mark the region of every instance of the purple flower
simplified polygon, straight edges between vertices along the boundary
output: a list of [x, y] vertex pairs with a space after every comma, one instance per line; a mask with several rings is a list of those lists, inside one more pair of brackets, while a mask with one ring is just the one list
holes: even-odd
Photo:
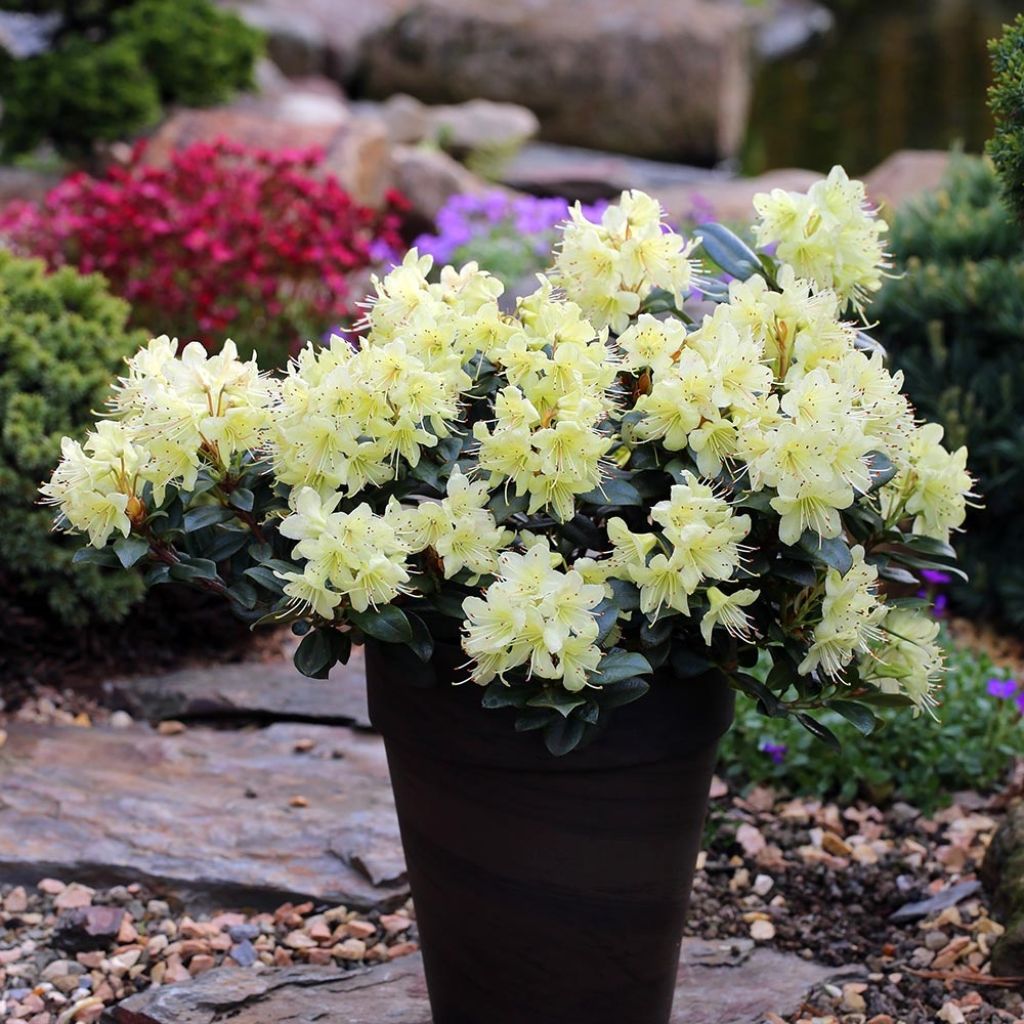
[[991, 696], [1000, 699], [1008, 699], [1014, 697], [1017, 693], [1018, 685], [1015, 679], [1008, 679], [1004, 680], [996, 678], [990, 678], [987, 683], [987, 693]]
[[945, 586], [952, 582], [952, 577], [945, 572], [932, 570], [922, 570], [921, 577], [924, 581], [934, 586]]
[[689, 219], [695, 224], [699, 225], [711, 222], [715, 219], [714, 207], [708, 198], [699, 193], [692, 193], [690, 200], [690, 204]]
[[784, 744], [777, 744], [767, 740], [762, 740], [759, 745], [759, 750], [769, 756], [773, 763], [777, 765], [783, 763], [788, 752], [788, 746]]
[[1024, 716], [1024, 690], [1020, 691], [1015, 699], [1018, 709], [1021, 715]]

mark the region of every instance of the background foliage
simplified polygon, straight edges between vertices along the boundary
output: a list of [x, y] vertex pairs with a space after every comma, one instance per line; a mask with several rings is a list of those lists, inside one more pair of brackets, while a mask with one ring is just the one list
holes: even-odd
[[988, 146], [988, 151], [1000, 175], [1006, 199], [1020, 221], [1024, 224], [1024, 14], [1020, 14], [1001, 37], [992, 41], [990, 47], [993, 63], [994, 81], [989, 93], [990, 106], [996, 122], [994, 135]]
[[968, 789], [984, 791], [997, 787], [1022, 748], [1024, 689], [1004, 680], [1006, 673], [996, 668], [985, 654], [948, 646], [948, 669], [937, 722], [928, 716], [893, 716], [865, 742], [851, 725], [828, 711], [821, 718], [844, 741], [841, 751], [823, 745], [792, 720], [767, 720], [746, 702], [738, 702], [736, 723], [721, 743], [719, 773], [735, 783], [767, 783], [796, 794], [838, 797], [846, 802], [860, 796], [876, 801], [901, 799], [928, 811], [949, 802], [952, 792]]
[[44, 258], [51, 267], [73, 265], [85, 272], [103, 272], [115, 293], [132, 303], [133, 325], [215, 347], [233, 335], [245, 352], [258, 351], [264, 366], [282, 365], [299, 344], [316, 339], [351, 316], [365, 280], [353, 285], [350, 279], [401, 248], [398, 211], [404, 204], [396, 195], [383, 213], [357, 204], [334, 178], [314, 175], [321, 156], [315, 150], [270, 152], [222, 141], [212, 144], [197, 143], [175, 154], [167, 168], [145, 164], [142, 146], [126, 166], [112, 166], [102, 178], [75, 173], [53, 189], [42, 203], [12, 203], [0, 213], [0, 230], [21, 253]]
[[76, 159], [90, 155], [95, 143], [120, 140], [157, 122], [166, 104], [205, 106], [225, 100], [237, 90], [251, 87], [254, 63], [262, 49], [262, 36], [232, 13], [219, 10], [208, 0], [51, 0], [26, 4], [4, 0], [3, 7], [56, 16], [57, 24], [49, 51], [19, 60], [0, 50], [0, 92], [5, 102], [0, 137], [3, 155], [9, 158], [30, 151], [48, 139], [62, 154]]
[[128, 305], [110, 295], [101, 276], [83, 276], [68, 268], [47, 277], [41, 262], [20, 259], [0, 249], [0, 576], [6, 597], [43, 605], [68, 625], [79, 625], [91, 619], [116, 620], [142, 595], [141, 580], [133, 574], [109, 575], [92, 566], [71, 566], [75, 540], [51, 532], [52, 512], [37, 505], [39, 484], [59, 457], [61, 436], [82, 437], [94, 411], [102, 407], [112, 379], [123, 367], [123, 359], [143, 344], [143, 335], [127, 330]]
[[966, 443], [985, 507], [971, 513], [956, 547], [972, 583], [954, 587], [953, 597], [962, 608], [974, 614], [991, 613], [1012, 624], [1024, 623], [1024, 546], [1006, 542], [1019, 528], [1024, 491], [1024, 422], [1020, 415], [1024, 386], [1024, 238], [1001, 199], [999, 183], [989, 163], [962, 156], [955, 160], [944, 188], [900, 210], [893, 222], [890, 245], [900, 277], [889, 280], [869, 313], [878, 326], [873, 333], [887, 347], [894, 365], [906, 373], [906, 388], [921, 417], [943, 423], [951, 449]]

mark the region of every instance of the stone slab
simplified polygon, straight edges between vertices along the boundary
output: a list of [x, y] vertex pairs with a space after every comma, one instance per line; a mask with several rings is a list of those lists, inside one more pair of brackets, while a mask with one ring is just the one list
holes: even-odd
[[695, 189], [710, 183], [717, 184], [730, 180], [730, 175], [722, 171], [645, 159], [580, 147], [534, 142], [524, 146], [501, 167], [501, 180], [510, 187], [535, 194], [560, 196], [589, 203], [602, 198], [610, 198], [627, 189], [638, 189], [656, 194], [665, 189], [679, 187]]
[[[420, 956], [409, 956], [383, 967], [347, 971], [336, 967], [323, 968], [304, 966], [255, 972], [232, 968], [219, 968], [184, 984], [150, 990], [125, 1000], [105, 1018], [111, 1024], [217, 1024], [227, 1021], [239, 1024], [432, 1024]], [[756, 1024], [769, 1012], [785, 1016], [797, 1009], [808, 991], [831, 975], [835, 970], [765, 948], [751, 950], [748, 944], [712, 944], [689, 938], [685, 941], [671, 1024]]]
[[55, 876], [103, 886], [141, 881], [200, 906], [274, 907], [287, 899], [310, 899], [360, 908], [393, 907], [408, 897], [404, 866], [382, 740], [344, 727], [280, 723], [261, 730], [225, 732], [195, 727], [177, 735], [159, 735], [147, 726], [92, 729], [12, 723], [0, 755], [0, 882], [34, 883], [44, 876]]
[[289, 660], [196, 667], [159, 675], [117, 679], [104, 684], [108, 699], [137, 717], [153, 721], [199, 718], [247, 718], [319, 722], [325, 724], [347, 724], [369, 729], [362, 648], [355, 648], [348, 664], [336, 666], [327, 680], [310, 679], [300, 674]]

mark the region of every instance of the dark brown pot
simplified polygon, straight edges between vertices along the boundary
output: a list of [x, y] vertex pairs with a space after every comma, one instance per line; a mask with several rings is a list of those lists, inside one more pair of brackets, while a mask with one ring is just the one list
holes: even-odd
[[718, 742], [733, 718], [733, 694], [719, 675], [683, 680], [659, 673], [646, 697], [613, 712], [606, 733], [588, 747], [557, 759], [547, 752], [538, 733], [515, 734], [511, 711], [482, 709], [480, 689], [471, 684], [455, 687], [448, 683], [465, 677], [464, 656], [455, 648], [439, 648], [431, 672], [391, 648], [368, 644], [366, 661], [370, 716], [385, 741], [422, 946], [434, 1024], [666, 1024], [670, 1014], [683, 929]]

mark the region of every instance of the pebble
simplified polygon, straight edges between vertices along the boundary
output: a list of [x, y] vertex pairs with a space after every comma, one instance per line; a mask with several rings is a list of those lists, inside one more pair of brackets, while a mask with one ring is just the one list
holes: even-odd
[[774, 926], [771, 921], [765, 920], [754, 920], [750, 926], [750, 936], [756, 941], [769, 941], [775, 937], [776, 931]]
[[925, 936], [924, 941], [924, 945], [928, 950], [936, 951], [945, 947], [949, 941], [949, 937], [943, 931], [930, 931]]
[[231, 948], [230, 953], [231, 957], [242, 967], [250, 967], [256, 962], [257, 958], [256, 952], [252, 944], [247, 938], [242, 941], [237, 943]]
[[767, 895], [772, 889], [775, 883], [771, 876], [764, 874], [758, 874], [754, 881], [753, 890], [756, 895], [763, 897]]
[[185, 732], [187, 728], [183, 722], [175, 720], [167, 720], [159, 723], [157, 727], [157, 733], [162, 736], [172, 736], [179, 735]]
[[108, 723], [111, 727], [121, 729], [130, 727], [134, 724], [134, 720], [130, 714], [123, 710], [118, 710], [111, 713]]

